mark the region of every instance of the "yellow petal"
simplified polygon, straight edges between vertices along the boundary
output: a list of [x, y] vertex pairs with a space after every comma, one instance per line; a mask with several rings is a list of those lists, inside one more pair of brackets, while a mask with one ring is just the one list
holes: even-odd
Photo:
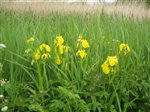
[[64, 42], [64, 40], [62, 36], [56, 36], [56, 38], [54, 42], [55, 45], [56, 43], [56, 46], [59, 46], [63, 44]]
[[118, 60], [117, 56], [111, 56], [113, 57], [109, 57], [109, 62], [110, 66], [114, 66], [118, 64]]
[[35, 59], [38, 60], [40, 59], [41, 55], [40, 53], [36, 52], [34, 54]]
[[104, 64], [101, 65], [102, 69], [102, 70], [105, 74], [109, 74], [110, 73], [110, 69], [108, 65], [104, 63]]
[[85, 48], [89, 48], [89, 42], [88, 44], [87, 40], [83, 40], [82, 43], [82, 47]]
[[126, 45], [124, 44], [120, 44], [119, 49], [121, 53]]
[[128, 45], [127, 46], [127, 51], [130, 52], [130, 49]]
[[80, 54], [80, 56], [82, 59], [86, 57], [87, 56], [87, 52], [86, 54], [85, 50], [81, 50], [79, 56]]
[[78, 57], [80, 53], [80, 51], [79, 49], [76, 53], [77, 58]]
[[34, 42], [35, 38], [34, 40], [34, 37], [29, 37], [31, 38], [27, 40], [27, 43], [31, 43]]
[[56, 62], [59, 66], [62, 62], [62, 61], [58, 55], [57, 58]]
[[49, 52], [51, 51], [50, 46], [46, 45], [45, 48], [46, 51]]
[[128, 44], [120, 44], [119, 48], [120, 52], [122, 52], [124, 56], [128, 55], [126, 54], [130, 52], [130, 48], [129, 48]]
[[47, 53], [44, 54], [40, 57], [43, 59], [47, 59], [51, 56]]
[[39, 48], [42, 52], [43, 51], [45, 47], [46, 43], [45, 45], [44, 43], [40, 45]]

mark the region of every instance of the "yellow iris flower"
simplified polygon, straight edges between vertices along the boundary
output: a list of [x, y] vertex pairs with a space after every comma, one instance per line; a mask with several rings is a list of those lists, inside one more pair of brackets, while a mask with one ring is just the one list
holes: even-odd
[[77, 47], [81, 46], [80, 45], [84, 48], [87, 49], [85, 48], [89, 48], [89, 44], [87, 40], [83, 39], [83, 38], [81, 34], [77, 40]]
[[119, 48], [119, 52], [122, 52], [125, 57], [129, 52], [130, 54], [130, 49], [128, 45], [129, 44], [123, 44], [125, 43], [121, 44], [120, 44]]
[[34, 55], [35, 59], [38, 60], [41, 58], [41, 54], [39, 52], [35, 52]]
[[109, 74], [111, 72], [109, 71], [114, 72], [114, 69], [118, 63], [118, 57], [116, 56], [108, 56], [106, 60], [101, 66], [102, 70], [105, 74]]
[[110, 66], [114, 66], [118, 64], [118, 57], [116, 56], [108, 56], [106, 60], [106, 64], [108, 62]]
[[46, 44], [45, 45], [44, 43], [40, 45], [39, 48], [42, 52], [45, 48]]
[[101, 67], [103, 71], [105, 74], [109, 74], [110, 72], [110, 67], [105, 63], [101, 65]]
[[45, 50], [46, 52], [50, 52], [51, 50], [50, 46], [44, 43], [40, 45], [39, 48], [41, 51]]
[[86, 58], [87, 54], [85, 50], [78, 50], [76, 54], [77, 58], [79, 55], [82, 59], [85, 58]]
[[64, 40], [62, 36], [56, 36], [55, 41], [54, 39], [54, 44], [57, 46], [61, 46], [64, 42]]
[[30, 37], [27, 41], [27, 43], [31, 43], [35, 41], [35, 38], [34, 37]]
[[[47, 59], [50, 58], [50, 54], [49, 54], [51, 50], [50, 46], [44, 43], [40, 45], [38, 50], [35, 52], [34, 51], [34, 56], [35, 60], [43, 59]], [[42, 51], [42, 52], [41, 53], [41, 51]], [[43, 51], [44, 51], [44, 52], [43, 53]]]
[[59, 50], [60, 54], [64, 54], [65, 51], [67, 53], [69, 49], [69, 46], [61, 45], [60, 47], [59, 45]]
[[51, 51], [50, 46], [46, 45], [45, 48], [46, 52], [50, 52]]
[[42, 59], [46, 59], [50, 58], [50, 54], [46, 53], [41, 56]]
[[89, 42], [88, 44], [87, 40], [83, 40], [82, 43], [82, 47], [85, 48], [89, 48]]

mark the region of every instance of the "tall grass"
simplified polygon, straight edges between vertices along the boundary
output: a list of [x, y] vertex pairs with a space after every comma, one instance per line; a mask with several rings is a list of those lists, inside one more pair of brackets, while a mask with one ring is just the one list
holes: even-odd
[[[42, 16], [32, 13], [26, 12], [28, 13], [18, 14], [13, 12], [9, 12], [1, 9], [0, 14], [1, 27], [0, 32], [0, 43], [6, 44], [7, 48], [0, 51], [1, 55], [0, 61], [3, 65], [3, 66], [0, 78], [4, 78], [9, 80], [10, 82], [1, 87], [0, 94], [4, 94], [4, 98], [0, 106], [1, 108], [5, 105], [9, 106], [8, 111], [31, 111], [50, 112], [48, 111], [58, 112], [62, 111], [67, 112], [77, 111], [111, 112], [141, 111], [148, 112], [150, 108], [150, 39], [150, 35], [149, 31], [150, 27], [150, 21], [144, 17], [142, 20], [136, 20], [115, 14], [109, 15], [105, 14], [105, 12], [99, 13], [89, 13], [85, 14], [71, 13], [67, 14], [63, 13], [53, 13], [48, 16]], [[121, 43], [125, 43], [129, 45], [131, 52], [127, 57], [121, 57], [119, 60], [119, 67], [116, 73], [108, 75], [105, 75], [102, 71], [100, 66], [108, 56], [119, 54], [119, 46]], [[36, 63], [31, 65], [32, 58], [25, 54], [25, 49], [33, 47], [35, 50], [41, 43], [45, 43], [51, 46], [51, 58], [47, 63], [43, 65]], [[66, 69], [64, 64], [59, 66], [55, 63], [54, 40], [57, 35], [62, 35], [65, 41], [65, 44], [69, 45], [71, 50], [69, 54], [64, 58], [68, 60], [68, 68]], [[87, 58], [83, 60], [76, 57], [75, 54], [77, 50], [76, 45], [76, 40], [81, 33], [90, 45], [88, 52]], [[32, 46], [25, 42], [32, 36], [34, 36], [36, 40]]]

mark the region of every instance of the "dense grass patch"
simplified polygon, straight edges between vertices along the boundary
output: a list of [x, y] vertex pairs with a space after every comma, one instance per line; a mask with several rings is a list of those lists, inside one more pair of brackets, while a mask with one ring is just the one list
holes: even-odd
[[[0, 58], [1, 66], [0, 77], [1, 81], [0, 94], [4, 95], [4, 97], [0, 99], [0, 107], [8, 106], [8, 111], [13, 112], [20, 111], [57, 112], [90, 112], [124, 112], [128, 111], [143, 112], [148, 112], [150, 109], [150, 21], [144, 17], [142, 20], [135, 20], [123, 16], [121, 17], [116, 14], [109, 16], [104, 13], [84, 14], [70, 13], [71, 14], [53, 13], [48, 16], [42, 16], [32, 13], [27, 13], [19, 14], [2, 10], [0, 12], [0, 42], [8, 47], [4, 49], [0, 49]], [[43, 62], [38, 61], [34, 59], [34, 53], [25, 53], [25, 50], [30, 48], [35, 51], [42, 43], [49, 45], [51, 49], [50, 53], [51, 58]], [[57, 65], [54, 41], [56, 36], [61, 36], [64, 38], [64, 43], [70, 47], [69, 52], [63, 55], [63, 62], [59, 65]], [[113, 72], [107, 75], [103, 73], [101, 66], [108, 56], [113, 56], [118, 55], [118, 62], [117, 69]], [[82, 59], [76, 56], [77, 49], [76, 42], [80, 34], [88, 41], [90, 47], [86, 50], [87, 54], [86, 58]], [[131, 52], [126, 56], [124, 56], [119, 53], [119, 45], [124, 43], [129, 45]], [[31, 44], [27, 43], [27, 40], [33, 36], [36, 40]], [[2, 80], [6, 78], [9, 82]]]

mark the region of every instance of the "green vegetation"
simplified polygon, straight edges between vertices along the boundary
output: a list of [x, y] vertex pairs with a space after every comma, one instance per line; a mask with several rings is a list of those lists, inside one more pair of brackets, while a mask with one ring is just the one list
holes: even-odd
[[[2, 10], [0, 12], [0, 43], [6, 45], [5, 49], [0, 48], [0, 60], [1, 64], [0, 79], [1, 86], [0, 87], [0, 95], [4, 95], [0, 99], [0, 109], [7, 105], [8, 109], [8, 112], [23, 112], [27, 111], [34, 112], [98, 112], [148, 112], [150, 109], [150, 37], [150, 21], [144, 17], [142, 20], [136, 20], [115, 14], [111, 15], [106, 15], [105, 13], [85, 14], [69, 13], [71, 14], [53, 13], [48, 16], [42, 16], [32, 13], [25, 13], [19, 14]], [[33, 64], [34, 53], [25, 53], [25, 50], [30, 48], [36, 50], [43, 42], [51, 47], [50, 56], [52, 57], [43, 62], [36, 60], [35, 59]], [[63, 55], [63, 63], [57, 66], [56, 59], [55, 48], [54, 41], [55, 37], [61, 35], [64, 39], [64, 43], [70, 47], [70, 48], [67, 54]], [[108, 56], [113, 56], [118, 54], [118, 60], [117, 69], [106, 76], [103, 72], [101, 66]], [[80, 34], [88, 41], [89, 45], [86, 58], [82, 59], [76, 56], [77, 49], [76, 42]], [[128, 55], [124, 56], [119, 53], [119, 45], [123, 43], [128, 44], [131, 50]], [[36, 40], [31, 44], [27, 43], [27, 40], [33, 36]], [[8, 79], [5, 81], [1, 79]]]

